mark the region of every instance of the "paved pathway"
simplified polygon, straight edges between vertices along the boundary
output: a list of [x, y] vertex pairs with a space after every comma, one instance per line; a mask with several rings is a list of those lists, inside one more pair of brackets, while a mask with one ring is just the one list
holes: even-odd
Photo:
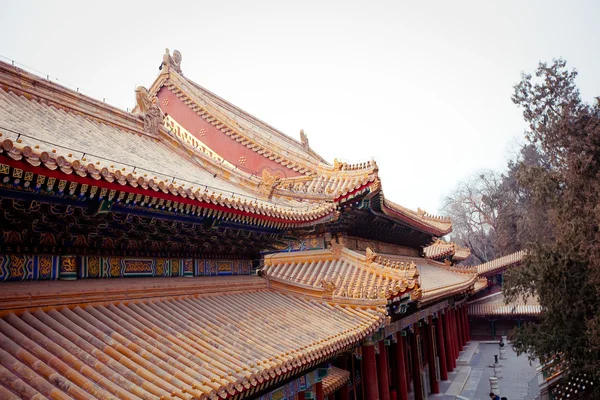
[[[469, 362], [467, 366], [460, 366], [453, 372], [449, 374], [449, 381], [440, 382], [440, 394], [427, 396], [431, 400], [489, 400], [490, 387], [489, 382], [489, 377], [494, 376], [493, 368], [489, 367], [494, 363], [494, 355], [499, 353], [498, 344], [471, 343], [469, 348], [473, 350], [472, 357], [469, 357]], [[503, 367], [503, 378], [499, 380], [500, 396], [506, 396], [508, 400], [534, 400], [538, 394], [538, 389], [535, 363], [530, 364], [526, 355], [517, 356], [515, 352], [507, 345], [507, 360], [500, 360]], [[463, 376], [465, 371], [469, 372], [467, 379]], [[409, 393], [409, 400], [413, 399], [413, 393]]]
[[[526, 355], [517, 356], [515, 352], [507, 345], [506, 360], [500, 360], [501, 365], [503, 365], [503, 378], [499, 379], [500, 396], [504, 396], [511, 400], [533, 400], [537, 395], [537, 382], [535, 362], [530, 363]], [[470, 376], [460, 396], [467, 399], [474, 400], [488, 400], [490, 390], [489, 377], [494, 376], [492, 368], [488, 367], [494, 363], [494, 355], [499, 353], [498, 344], [490, 344], [480, 343], [478, 349], [472, 358], [469, 364], [472, 368]]]

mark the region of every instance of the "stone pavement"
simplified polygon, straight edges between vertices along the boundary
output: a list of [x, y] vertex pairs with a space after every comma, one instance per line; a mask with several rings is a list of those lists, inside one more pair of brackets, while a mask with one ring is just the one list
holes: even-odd
[[[449, 374], [449, 380], [440, 382], [440, 394], [429, 394], [428, 400], [489, 400], [490, 387], [489, 382], [489, 377], [494, 376], [493, 368], [489, 367], [494, 361], [494, 355], [499, 353], [498, 345], [479, 342], [471, 357], [467, 366], [458, 366], [456, 370]], [[499, 380], [500, 396], [506, 396], [508, 400], [534, 400], [539, 393], [536, 374], [536, 362], [530, 364], [526, 355], [517, 356], [507, 343], [506, 348], [507, 360], [499, 360], [503, 368], [503, 378]], [[469, 372], [466, 382], [463, 375], [465, 371]], [[471, 343], [468, 349], [472, 350], [475, 343]], [[413, 394], [409, 392], [409, 399], [413, 399]], [[458, 385], [459, 391], [455, 390]]]
[[[537, 385], [536, 370], [536, 362], [530, 363], [526, 355], [517, 356], [510, 346], [506, 345], [507, 360], [499, 360], [503, 368], [503, 378], [499, 379], [499, 391], [498, 395], [507, 397], [510, 400], [534, 400], [539, 393]], [[489, 377], [494, 376], [493, 368], [489, 367], [494, 363], [494, 355], [499, 353], [499, 349], [497, 344], [480, 343], [476, 352], [473, 356], [469, 365], [471, 368], [471, 373], [460, 395], [461, 398], [472, 400], [488, 400], [490, 390]]]

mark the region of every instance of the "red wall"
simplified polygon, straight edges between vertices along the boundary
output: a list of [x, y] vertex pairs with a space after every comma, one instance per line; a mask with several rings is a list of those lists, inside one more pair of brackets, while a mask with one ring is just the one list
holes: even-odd
[[[245, 172], [253, 173], [260, 176], [264, 168], [268, 168], [271, 173], [280, 172], [280, 177], [289, 177], [303, 175], [300, 173], [292, 170], [263, 156], [240, 144], [203, 119], [167, 88], [163, 86], [157, 95], [161, 109], [164, 113], [169, 115], [189, 132], [209, 147], [215, 152], [229, 162]], [[245, 157], [245, 163], [240, 162], [241, 157]]]

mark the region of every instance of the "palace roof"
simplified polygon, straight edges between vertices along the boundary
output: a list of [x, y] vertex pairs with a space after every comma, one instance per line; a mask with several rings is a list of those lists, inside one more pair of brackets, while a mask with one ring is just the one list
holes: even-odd
[[323, 396], [329, 396], [335, 392], [344, 385], [347, 384], [350, 379], [350, 371], [345, 370], [335, 367], [330, 367], [328, 371], [328, 375], [322, 379], [323, 389]]
[[447, 257], [452, 257], [452, 261], [461, 261], [467, 258], [471, 253], [470, 249], [463, 247], [458, 246], [456, 243], [450, 242], [445, 241], [440, 239], [436, 239], [432, 244], [424, 248], [423, 252], [426, 258], [434, 260], [439, 260], [443, 259]]
[[[431, 235], [442, 236], [452, 231], [449, 219], [431, 215], [421, 210], [415, 212], [385, 199], [381, 190], [381, 183], [378, 176], [378, 167], [374, 161], [350, 164], [335, 160], [333, 164], [329, 164], [309, 147], [307, 136], [302, 131], [300, 143], [265, 123], [238, 107], [228, 102], [184, 76], [181, 71], [181, 54], [175, 50], [173, 58], [167, 51], [163, 59], [162, 72], [149, 89], [150, 95], [162, 96], [162, 91], [167, 90], [172, 93], [200, 118], [218, 131], [223, 133], [237, 143], [261, 156], [301, 175], [281, 177], [271, 193], [287, 198], [342, 203], [359, 196], [380, 194], [377, 198], [380, 203], [374, 205], [373, 210], [393, 221], [398, 221]], [[172, 106], [167, 97], [159, 104], [165, 113], [169, 113]]]
[[[266, 172], [259, 176], [230, 163], [194, 139], [190, 148], [177, 131], [163, 126], [163, 115], [155, 102], [142, 87], [137, 89], [138, 103], [135, 113], [125, 112], [7, 64], [0, 62], [0, 152], [4, 164], [21, 171], [35, 167], [42, 178], [63, 179], [83, 194], [93, 196], [102, 187], [115, 194], [109, 200], [118, 199], [155, 209], [167, 202], [176, 205], [168, 207], [193, 215], [210, 212], [224, 218], [248, 224], [266, 225], [279, 229], [296, 228], [337, 219], [336, 206], [370, 195], [375, 201], [372, 206], [373, 212], [396, 223], [400, 222], [428, 235], [442, 235], [451, 231], [450, 220], [404, 208], [384, 198], [375, 161], [351, 164], [336, 161], [331, 166], [311, 149], [304, 135], [301, 144], [201, 87], [171, 68], [165, 68], [151, 89], [155, 93], [163, 86], [175, 91], [191, 110], [236, 142], [266, 159], [302, 175], [285, 177], [273, 176]], [[83, 193], [92, 187], [94, 192]]]
[[136, 115], [127, 113], [0, 62], [0, 154], [8, 156], [6, 163], [10, 165], [11, 161], [24, 161], [32, 167], [44, 166], [46, 175], [83, 182], [90, 187], [94, 185], [133, 192], [197, 206], [199, 211], [204, 208], [218, 209], [239, 218], [254, 219], [266, 219], [283, 225], [296, 226], [333, 215], [335, 207], [333, 203], [300, 201], [290, 198], [273, 197], [269, 199], [259, 198], [261, 180], [239, 171], [229, 171], [203, 154], [188, 152], [180, 148], [165, 128], [159, 128], [151, 134], [145, 127], [145, 121]]
[[518, 265], [522, 262], [524, 255], [525, 257], [526, 251], [522, 250], [502, 257], [500, 257], [485, 263], [476, 266], [479, 276], [487, 276], [497, 274], [505, 270], [510, 267]]
[[390, 260], [385, 262], [394, 262], [414, 265], [418, 273], [420, 287], [422, 294], [420, 301], [423, 305], [445, 297], [466, 293], [471, 293], [477, 280], [477, 273], [475, 268], [454, 267], [446, 264], [420, 257], [410, 257], [387, 254], [381, 254], [382, 259]]
[[[5, 311], [0, 323], [0, 387], [3, 393], [31, 398], [36, 395], [54, 398], [171, 398], [222, 398], [238, 395], [242, 398], [307, 369], [357, 343], [380, 326], [385, 317], [382, 308], [338, 303], [303, 297], [268, 289], [266, 281], [259, 278], [228, 277], [193, 281], [198, 287], [187, 294], [170, 295], [186, 286], [185, 278], [160, 295], [165, 279], [153, 278], [98, 281], [90, 292], [75, 282], [54, 282], [32, 294], [31, 304], [41, 305], [46, 298], [54, 304], [50, 306]], [[12, 302], [22, 284], [14, 284], [2, 286], [2, 300]], [[144, 299], [130, 299], [130, 293], [148, 293]], [[62, 290], [59, 300], [52, 296], [57, 289]], [[102, 288], [105, 297], [98, 295]]]
[[531, 298], [525, 299], [519, 296], [516, 300], [506, 303], [505, 299], [502, 293], [495, 293], [469, 302], [469, 315], [486, 317], [484, 316], [536, 316], [540, 314], [542, 310], [542, 308], [537, 298]]
[[347, 301], [365, 303], [386, 304], [386, 300], [403, 294], [412, 290], [413, 297], [418, 297], [418, 274], [413, 264], [408, 263], [404, 264], [397, 263], [392, 265], [384, 261], [368, 249], [365, 256], [346, 248], [341, 244], [336, 244], [333, 249], [316, 250], [288, 253], [277, 253], [265, 256], [265, 266], [261, 273], [268, 279], [270, 286], [320, 296]]

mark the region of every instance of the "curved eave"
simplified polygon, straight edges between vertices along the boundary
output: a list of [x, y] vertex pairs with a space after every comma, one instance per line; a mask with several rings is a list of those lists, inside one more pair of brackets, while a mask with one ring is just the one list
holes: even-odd
[[[95, 175], [84, 173], [80, 174], [70, 168], [65, 172], [65, 167], [59, 167], [55, 164], [48, 167], [41, 161], [39, 156], [33, 159], [16, 154], [12, 146], [7, 152], [6, 147], [0, 147], [0, 164], [5, 166], [7, 173], [0, 173], [8, 182], [12, 182], [14, 187], [25, 187], [38, 190], [52, 181], [52, 190], [56, 190], [60, 194], [68, 194], [91, 198], [95, 196], [99, 199], [106, 197], [110, 201], [137, 204], [143, 198], [147, 196], [151, 198], [197, 208], [199, 210], [211, 210], [215, 213], [226, 213], [239, 220], [265, 221], [269, 225], [278, 226], [282, 228], [307, 226], [324, 222], [334, 218], [335, 207], [331, 204], [323, 211], [312, 217], [308, 217], [307, 211], [298, 211], [299, 214], [288, 217], [280, 213], [274, 208], [254, 211], [246, 204], [237, 204], [219, 197], [198, 195], [173, 188], [164, 190], [157, 188], [143, 187], [134, 180], [128, 181], [125, 176], [120, 180], [107, 181], [101, 174]], [[36, 184], [23, 178], [27, 173], [31, 173], [31, 179], [36, 176]], [[160, 202], [153, 202], [156, 207], [160, 206]], [[60, 187], [60, 181], [64, 181], [62, 189]], [[73, 190], [70, 184], [75, 184]], [[149, 200], [144, 202], [150, 204]]]
[[458, 284], [445, 286], [422, 292], [422, 298], [420, 299], [421, 303], [428, 303], [442, 298], [471, 292], [477, 280], [477, 276], [473, 275], [471, 278], [466, 281], [462, 282]]
[[403, 212], [397, 209], [392, 208], [386, 204], [386, 199], [382, 195], [381, 206], [381, 211], [387, 216], [392, 219], [402, 221], [402, 222], [423, 232], [436, 236], [443, 236], [452, 232], [452, 227], [450, 222], [444, 223], [447, 227], [442, 228], [433, 224], [425, 219], [413, 216], [406, 212]]

